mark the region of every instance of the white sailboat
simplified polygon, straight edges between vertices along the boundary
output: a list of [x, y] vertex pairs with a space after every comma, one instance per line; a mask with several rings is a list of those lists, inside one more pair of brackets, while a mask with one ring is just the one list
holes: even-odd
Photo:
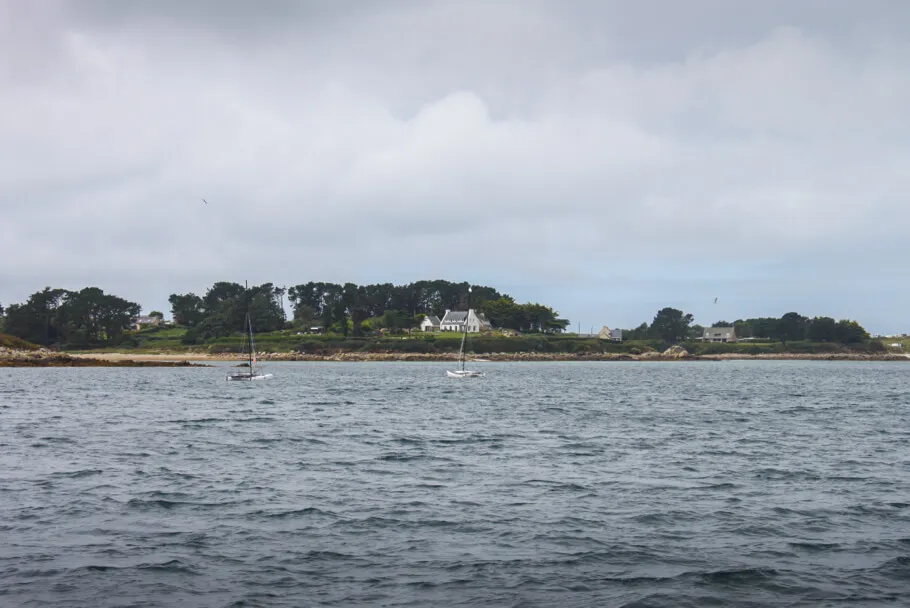
[[[463, 322], [463, 334], [459, 353], [460, 369], [446, 371], [447, 376], [453, 378], [460, 378], [479, 377], [483, 376], [483, 373], [475, 370], [467, 370], [465, 367], [465, 346], [468, 328], [468, 322], [471, 308], [469, 307]], [[471, 289], [469, 286], [468, 291], [470, 295]]]
[[[260, 380], [272, 377], [272, 374], [266, 374], [261, 372], [261, 367], [257, 367], [257, 360], [255, 352], [255, 347], [250, 314], [246, 313], [245, 325], [248, 332], [245, 336], [245, 342], [248, 338], [249, 343], [248, 354], [248, 361], [249, 371], [245, 372], [236, 372], [227, 375], [226, 379], [230, 381], [247, 381]], [[246, 342], [243, 350], [247, 350]]]

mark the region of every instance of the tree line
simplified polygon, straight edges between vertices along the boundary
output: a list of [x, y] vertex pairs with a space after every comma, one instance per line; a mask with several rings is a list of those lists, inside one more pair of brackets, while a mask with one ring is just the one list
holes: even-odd
[[[257, 333], [290, 328], [307, 328], [317, 325], [329, 331], [360, 336], [379, 329], [402, 330], [417, 327], [426, 315], [442, 317], [446, 310], [475, 309], [486, 315], [494, 327], [528, 333], [560, 333], [570, 324], [550, 307], [536, 303], [521, 304], [493, 287], [437, 280], [397, 285], [311, 282], [283, 288], [270, 283], [250, 287], [232, 282], [216, 282], [201, 296], [191, 293], [169, 295], [174, 322], [187, 328], [183, 342], [193, 344], [242, 332], [247, 312]], [[25, 303], [0, 306], [0, 321], [4, 332], [41, 345], [62, 344], [75, 347], [118, 345], [141, 310], [141, 306], [92, 286], [76, 291], [48, 287], [31, 295]], [[856, 321], [826, 317], [807, 317], [791, 311], [779, 318], [766, 317], [714, 322], [711, 327], [733, 326], [738, 338], [753, 338], [784, 342], [803, 340], [852, 344], [868, 341], [870, 335]], [[658, 339], [675, 344], [703, 336], [704, 327], [695, 323], [692, 315], [671, 307], [658, 310], [651, 322], [623, 331], [623, 340]], [[285, 317], [285, 297], [294, 313], [290, 320]], [[162, 313], [154, 311], [149, 315], [163, 317]]]
[[[731, 322], [722, 320], [713, 323], [710, 327], [733, 327], [736, 335], [737, 339], [750, 338], [778, 341], [783, 343], [807, 340], [817, 342], [834, 342], [846, 344], [855, 344], [868, 341], [869, 333], [856, 321], [844, 319], [838, 320], [824, 316], [810, 318], [795, 312], [789, 312], [778, 318], [768, 317], [741, 319]], [[705, 327], [693, 323], [694, 319], [692, 315], [677, 309], [668, 307], [659, 310], [650, 324], [644, 323], [633, 329], [623, 331], [623, 340], [634, 340], [660, 339], [672, 344], [699, 338], [703, 335]]]
[[134, 318], [140, 314], [141, 305], [110, 294], [105, 294], [100, 288], [90, 287], [77, 291], [46, 288], [31, 295], [25, 303], [10, 305], [4, 310], [0, 306], [0, 312], [3, 316], [3, 331], [39, 345], [62, 343], [78, 347], [98, 346], [119, 343]]
[[[442, 317], [446, 310], [465, 310], [470, 307], [486, 315], [494, 327], [532, 333], [552, 333], [564, 330], [570, 323], [550, 307], [535, 303], [518, 304], [512, 297], [488, 286], [435, 280], [396, 285], [389, 283], [363, 285], [312, 282], [286, 287], [266, 283], [252, 287], [226, 281], [216, 282], [200, 296], [194, 293], [172, 294], [168, 297], [174, 322], [188, 329], [182, 340], [190, 345], [241, 332], [248, 312], [256, 332], [268, 332], [290, 328], [307, 328], [317, 325], [328, 331], [357, 336], [379, 329], [403, 330], [418, 326], [426, 315]], [[5, 332], [42, 345], [62, 344], [77, 347], [118, 345], [141, 311], [140, 305], [91, 286], [78, 291], [47, 288], [30, 296], [25, 303], [0, 306], [0, 322]], [[294, 313], [291, 319], [285, 318], [285, 297]], [[162, 312], [152, 311], [149, 316], [164, 318]]]
[[[227, 282], [216, 283], [201, 297], [193, 293], [173, 294], [169, 297], [175, 322], [190, 328], [184, 340], [189, 344], [243, 330], [244, 315], [249, 311], [255, 330], [266, 332], [290, 326], [301, 328], [316, 326], [345, 335], [361, 336], [370, 331], [381, 329], [401, 330], [418, 326], [424, 317], [430, 315], [442, 317], [446, 310], [463, 310], [473, 308], [486, 315], [495, 327], [527, 332], [551, 333], [564, 330], [570, 321], [558, 318], [558, 313], [551, 308], [537, 303], [518, 304], [512, 297], [488, 286], [434, 280], [398, 285], [388, 283], [363, 285], [310, 282], [289, 287], [277, 287], [270, 283], [250, 288]], [[290, 323], [285, 317], [283, 300], [286, 295], [294, 316]]]

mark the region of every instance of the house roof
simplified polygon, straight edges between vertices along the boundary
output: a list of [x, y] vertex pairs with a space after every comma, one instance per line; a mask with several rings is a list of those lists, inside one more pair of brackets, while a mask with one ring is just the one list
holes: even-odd
[[[440, 322], [440, 324], [461, 324], [466, 323], [469, 312], [465, 311], [447, 311], [447, 312]], [[484, 314], [472, 309], [474, 315], [480, 323], [485, 325], [490, 326], [491, 324]]]
[[717, 327], [705, 328], [704, 335], [729, 335], [734, 333], [734, 327], [724, 326], [726, 327]]
[[427, 315], [425, 319], [427, 321], [432, 325], [440, 325], [440, 319], [437, 317], [433, 315]]
[[465, 311], [447, 311], [441, 322], [442, 323], [465, 323], [468, 313]]

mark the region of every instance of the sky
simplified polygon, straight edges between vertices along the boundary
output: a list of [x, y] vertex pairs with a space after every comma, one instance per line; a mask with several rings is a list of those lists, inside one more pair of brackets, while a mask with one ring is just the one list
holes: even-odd
[[903, 271], [910, 249], [910, 4], [901, 0], [687, 0], [586, 0], [334, 1], [140, 0], [0, 1], [0, 304], [20, 302], [45, 286], [75, 289], [91, 285], [168, 314], [170, 293], [203, 292], [217, 280], [294, 286], [311, 281], [371, 283], [442, 279], [494, 286], [521, 302], [536, 301], [552, 306], [576, 328], [635, 327], [666, 305], [692, 313], [698, 323], [796, 313], [857, 320], [873, 333], [910, 332], [910, 286]]

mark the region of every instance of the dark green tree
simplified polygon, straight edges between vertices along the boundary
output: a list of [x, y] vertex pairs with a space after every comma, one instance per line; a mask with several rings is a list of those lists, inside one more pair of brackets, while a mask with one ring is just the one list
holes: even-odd
[[627, 341], [631, 340], [636, 341], [641, 340], [645, 340], [649, 338], [650, 329], [647, 323], [643, 323], [634, 329], [623, 329], [623, 339]]
[[805, 339], [809, 320], [796, 312], [789, 312], [782, 316], [778, 322], [777, 331], [777, 339], [784, 343], [791, 341], [799, 341]]
[[32, 294], [24, 304], [12, 304], [7, 307], [5, 322], [5, 332], [36, 344], [49, 345], [58, 342], [59, 309], [67, 291], [63, 289], [52, 289], [46, 286], [42, 291]]
[[398, 331], [410, 329], [414, 321], [414, 317], [404, 310], [388, 310], [379, 318], [380, 326], [391, 331]]
[[171, 294], [169, 297], [169, 302], [171, 306], [172, 317], [175, 323], [189, 327], [197, 326], [205, 317], [202, 298], [192, 293], [185, 294]]
[[510, 296], [504, 296], [495, 300], [491, 300], [484, 303], [479, 309], [495, 327], [518, 330], [525, 324], [525, 318], [523, 309]]
[[838, 341], [838, 337], [837, 330], [838, 326], [836, 321], [830, 317], [815, 317], [808, 322], [806, 333], [806, 337], [811, 341], [824, 342], [831, 342]]
[[693, 315], [684, 313], [680, 310], [668, 307], [666, 307], [657, 312], [650, 327], [651, 334], [662, 339], [670, 344], [674, 344], [687, 338], [689, 334], [690, 326], [693, 320]]
[[855, 344], [864, 342], [869, 340], [869, 335], [864, 328], [855, 321], [849, 320], [839, 320], [836, 326], [835, 333], [837, 341], [847, 344]]

